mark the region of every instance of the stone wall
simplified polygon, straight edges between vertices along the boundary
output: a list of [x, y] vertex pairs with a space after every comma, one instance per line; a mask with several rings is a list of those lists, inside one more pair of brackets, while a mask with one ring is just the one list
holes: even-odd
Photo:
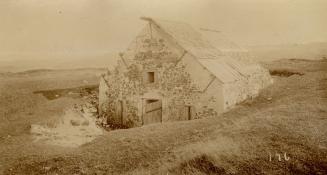
[[[223, 84], [198, 62], [193, 56], [171, 40], [167, 35], [154, 26], [148, 25], [142, 31], [135, 39], [125, 53], [121, 54], [118, 66], [113, 70], [104, 75], [100, 83], [100, 95], [99, 100], [101, 114], [106, 117], [109, 124], [115, 124], [133, 127], [142, 125], [142, 116], [144, 99], [160, 99], [162, 102], [162, 122], [168, 121], [185, 120], [185, 107], [190, 105], [192, 113], [192, 119], [215, 116], [225, 111], [229, 108], [249, 97], [253, 97], [258, 94], [258, 91], [269, 84], [270, 76], [265, 74], [264, 70], [255, 68], [250, 76], [234, 83]], [[123, 122], [117, 111], [117, 103], [123, 103]], [[154, 77], [155, 81], [152, 83], [147, 82], [147, 72], [154, 72]]]
[[273, 80], [267, 70], [258, 65], [252, 65], [254, 66], [248, 68], [249, 75], [246, 77], [240, 80], [233, 82], [224, 84], [223, 92], [224, 96], [224, 109], [225, 111], [229, 109], [248, 98], [254, 98], [258, 95], [260, 91], [268, 86], [273, 83]]
[[99, 90], [99, 100], [98, 98], [99, 102], [99, 111], [98, 109], [100, 116], [105, 112], [102, 110], [105, 110], [105, 106], [108, 102], [108, 98], [106, 94], [107, 93], [108, 93], [109, 88], [106, 82], [105, 82], [106, 80], [102, 77], [100, 77]]
[[[180, 113], [181, 107], [184, 106], [186, 101], [193, 101], [196, 97], [195, 93], [193, 92], [195, 88], [191, 81], [189, 73], [185, 71], [185, 65], [179, 63], [179, 59], [184, 51], [177, 51], [173, 49], [170, 42], [153, 29], [145, 29], [136, 39], [131, 46], [122, 57], [124, 59], [124, 56], [128, 55], [127, 61], [129, 62], [125, 68], [122, 68], [122, 65], [104, 76], [105, 81], [108, 86], [107, 88], [100, 84], [100, 86], [106, 88], [107, 90], [104, 98], [100, 98], [102, 102], [102, 110], [108, 118], [108, 122], [114, 123], [118, 120], [115, 116], [117, 115], [116, 106], [118, 101], [120, 100], [124, 102], [124, 120], [123, 124], [130, 127], [137, 126], [141, 124], [140, 108], [142, 101], [139, 100], [147, 93], [155, 91], [159, 93], [163, 101], [165, 102], [163, 108], [163, 118], [167, 121], [178, 119]], [[151, 71], [155, 72], [155, 77], [156, 81], [153, 83], [146, 83], [144, 77], [147, 71]]]
[[211, 116], [216, 116], [224, 112], [223, 89], [223, 85], [216, 77], [205, 90], [201, 95], [200, 100], [197, 102], [196, 109], [198, 109], [196, 117], [199, 118], [203, 118]]

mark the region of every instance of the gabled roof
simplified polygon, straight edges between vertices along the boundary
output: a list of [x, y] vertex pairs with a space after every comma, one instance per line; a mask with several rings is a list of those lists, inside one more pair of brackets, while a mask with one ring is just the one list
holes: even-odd
[[200, 28], [199, 33], [200, 31], [201, 35], [210, 41], [210, 43], [222, 52], [247, 52], [247, 50], [246, 49], [241, 47], [235, 43], [231, 41], [225, 36], [222, 33], [222, 32], [210, 29]]
[[[199, 62], [203, 66], [208, 70], [215, 76], [224, 83], [227, 83], [239, 80], [250, 73], [245, 69], [246, 65], [243, 63], [236, 59], [234, 59], [220, 50], [216, 47], [198, 31], [191, 26], [185, 23], [163, 20], [156, 20], [149, 18], [142, 18], [154, 24], [159, 28], [165, 33], [169, 35], [172, 39], [189, 53], [193, 55]], [[239, 49], [238, 47], [234, 46], [234, 50], [235, 48]], [[232, 45], [227, 43], [224, 45]], [[222, 44], [225, 41], [221, 41]]]
[[201, 27], [199, 31], [200, 31], [202, 35], [203, 36], [209, 40], [213, 45], [215, 47], [220, 50], [223, 54], [229, 56], [238, 60], [239, 61], [244, 61], [248, 63], [253, 63], [254, 57], [255, 56], [252, 56], [248, 50], [238, 45], [232, 41], [227, 38], [222, 32], [214, 30], [202, 28]]
[[217, 49], [205, 38], [199, 32], [194, 29], [188, 24], [181, 22], [170, 21], [164, 20], [155, 20], [151, 19], [151, 22], [158, 26], [162, 31], [169, 35], [181, 46], [186, 50], [191, 53], [198, 58], [215, 58], [222, 55], [222, 53]]
[[218, 59], [198, 59], [199, 62], [205, 67], [215, 76], [220, 80], [225, 83], [230, 82], [234, 80], [238, 80], [240, 77], [240, 73], [234, 69], [226, 63]]

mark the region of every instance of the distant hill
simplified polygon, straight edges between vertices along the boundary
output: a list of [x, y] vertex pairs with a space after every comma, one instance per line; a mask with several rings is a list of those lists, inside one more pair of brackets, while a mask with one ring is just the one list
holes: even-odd
[[247, 49], [252, 52], [253, 55], [256, 56], [259, 61], [263, 61], [280, 59], [289, 58], [310, 59], [320, 59], [324, 57], [327, 57], [327, 42], [313, 42], [315, 43], [298, 44], [294, 44], [274, 45], [264, 45], [248, 46]]
[[118, 58], [116, 53], [109, 53], [107, 54], [90, 55], [74, 56], [57, 55], [47, 56], [25, 56], [13, 55], [0, 58], [0, 73], [16, 72], [20, 72], [30, 70], [43, 70], [62, 69], [66, 69], [89, 68], [105, 68], [115, 66]]
[[79, 75], [84, 76], [92, 76], [97, 77], [102, 76], [100, 75], [104, 73], [108, 70], [105, 68], [75, 68], [71, 69], [32, 69], [24, 71], [18, 72], [0, 72], [0, 77], [24, 77], [43, 76], [48, 76], [49, 79], [49, 77], [58, 76], [70, 76], [74, 75], [75, 76]]
[[76, 68], [72, 69], [33, 69], [20, 72], [12, 73], [13, 74], [22, 74], [20, 75], [29, 74], [29, 75], [36, 74], [44, 74], [48, 73], [65, 72], [103, 72], [107, 69], [105, 68]]

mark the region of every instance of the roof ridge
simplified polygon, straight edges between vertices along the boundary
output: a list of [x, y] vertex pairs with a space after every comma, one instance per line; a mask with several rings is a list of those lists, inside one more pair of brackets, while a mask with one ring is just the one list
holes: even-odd
[[[154, 25], [172, 41], [178, 46], [188, 53], [193, 56], [196, 61], [202, 66], [207, 69], [210, 73], [217, 77], [225, 83], [230, 81], [230, 80], [234, 81], [239, 78], [244, 77], [244, 73], [239, 66], [237, 60], [225, 54], [218, 48], [205, 36], [198, 30], [191, 25], [183, 22], [179, 22], [166, 20], [161, 20], [145, 17], [140, 18], [145, 20]], [[211, 64], [219, 64], [221, 68], [226, 70], [224, 72], [218, 73], [213, 69]], [[227, 59], [232, 59], [230, 61]]]
[[170, 22], [171, 23], [183, 24], [191, 26], [191, 25], [187, 23], [182, 21], [170, 20], [158, 18], [146, 17], [144, 16], [139, 18], [142, 20], [149, 21], [153, 22], [158, 21]]

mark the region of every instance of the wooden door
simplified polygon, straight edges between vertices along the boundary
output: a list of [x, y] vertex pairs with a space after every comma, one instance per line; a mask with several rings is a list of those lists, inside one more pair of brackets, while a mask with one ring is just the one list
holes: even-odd
[[182, 120], [192, 120], [193, 108], [192, 106], [184, 106], [183, 113], [180, 115], [183, 116]]
[[119, 124], [123, 124], [123, 102], [124, 101], [120, 100], [117, 102], [116, 111], [116, 123]]
[[154, 123], [158, 123], [162, 122], [162, 104], [161, 100], [157, 100], [147, 99], [149, 100], [145, 100], [144, 105], [143, 122], [144, 125]]

